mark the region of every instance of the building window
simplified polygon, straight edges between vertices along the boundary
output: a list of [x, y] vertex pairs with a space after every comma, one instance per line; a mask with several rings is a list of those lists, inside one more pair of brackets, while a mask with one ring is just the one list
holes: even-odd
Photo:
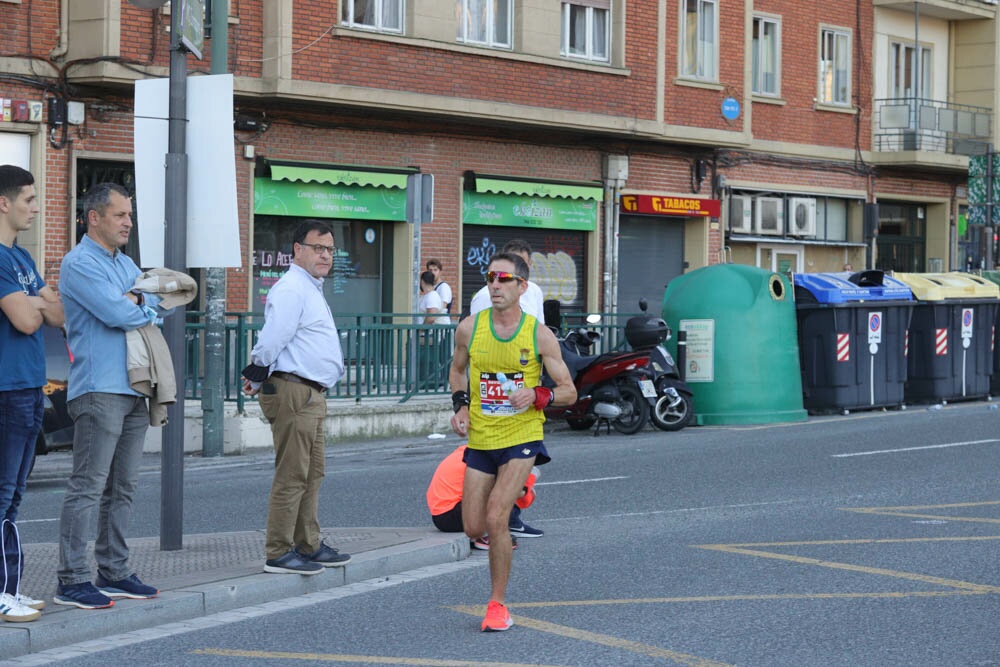
[[831, 241], [848, 241], [848, 200], [836, 198], [817, 198], [818, 204], [817, 209], [816, 238]]
[[457, 40], [461, 42], [497, 48], [512, 48], [512, 10], [513, 0], [457, 0], [456, 10], [458, 15]]
[[403, 33], [403, 0], [343, 0], [341, 5], [342, 9], [342, 24], [349, 26], [386, 32]]
[[681, 72], [683, 77], [714, 81], [718, 79], [718, 23], [717, 0], [681, 0]]
[[850, 64], [851, 60], [850, 49], [851, 36], [849, 31], [837, 29], [823, 29], [821, 33], [821, 46], [819, 76], [819, 101], [824, 104], [843, 106], [850, 106]]
[[610, 0], [577, 0], [562, 3], [562, 41], [561, 52], [563, 56], [605, 62], [609, 61], [610, 23]]
[[[919, 71], [918, 73], [917, 48], [912, 44], [895, 42], [890, 45], [890, 85], [891, 97], [896, 99], [905, 98], [922, 98], [929, 99], [931, 95], [931, 70], [932, 52], [930, 48], [924, 47], [919, 47]], [[920, 84], [915, 87], [917, 80]]]
[[779, 96], [780, 24], [777, 19], [761, 17], [754, 17], [753, 22], [752, 51], [752, 93], [760, 95]]

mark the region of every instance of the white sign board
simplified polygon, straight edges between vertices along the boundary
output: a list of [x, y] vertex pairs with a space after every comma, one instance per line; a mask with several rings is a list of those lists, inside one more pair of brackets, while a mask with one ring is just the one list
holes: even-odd
[[700, 319], [698, 320], [680, 320], [679, 329], [686, 332], [686, 341], [685, 380], [690, 383], [695, 382], [714, 382], [714, 329], [715, 321], [711, 319]]
[[[238, 267], [242, 265], [239, 235], [233, 125], [233, 78], [231, 74], [187, 77], [186, 147], [188, 171], [187, 186], [187, 213], [186, 268], [203, 267]], [[134, 137], [137, 204], [141, 267], [158, 267], [164, 264], [165, 222], [165, 157], [168, 151], [169, 79], [136, 80]]]
[[31, 136], [27, 134], [0, 132], [0, 164], [8, 164], [20, 167], [26, 170], [30, 170], [30, 146]]
[[962, 313], [962, 318], [960, 336], [964, 339], [970, 339], [973, 337], [974, 315], [974, 308], [963, 308]]
[[868, 341], [869, 345], [876, 345], [881, 344], [882, 340], [883, 317], [881, 312], [870, 312], [868, 315]]

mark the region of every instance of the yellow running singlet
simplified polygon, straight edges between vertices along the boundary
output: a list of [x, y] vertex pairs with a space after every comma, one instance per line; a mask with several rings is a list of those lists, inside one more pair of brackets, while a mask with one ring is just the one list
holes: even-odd
[[538, 324], [535, 317], [522, 312], [521, 321], [515, 333], [508, 339], [500, 339], [493, 329], [491, 308], [477, 314], [469, 344], [470, 407], [469, 448], [484, 450], [500, 449], [543, 439], [544, 413], [531, 406], [519, 413], [511, 405], [498, 374], [502, 374], [519, 387], [533, 388], [540, 384], [542, 362], [537, 350], [536, 332]]

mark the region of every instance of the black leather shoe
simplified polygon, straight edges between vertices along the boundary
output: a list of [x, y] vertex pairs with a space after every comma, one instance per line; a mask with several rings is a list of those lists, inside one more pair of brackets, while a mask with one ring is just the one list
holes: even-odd
[[324, 570], [323, 566], [305, 558], [293, 549], [277, 559], [269, 559], [265, 561], [264, 571], [268, 573], [283, 573], [309, 575], [313, 575], [318, 574]]

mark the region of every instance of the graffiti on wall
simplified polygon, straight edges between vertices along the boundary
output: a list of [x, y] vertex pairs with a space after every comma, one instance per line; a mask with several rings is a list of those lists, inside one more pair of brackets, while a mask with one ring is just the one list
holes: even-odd
[[549, 254], [545, 254], [538, 252], [532, 252], [532, 265], [531, 274], [533, 279], [541, 288], [546, 299], [557, 299], [562, 302], [571, 302], [576, 300], [578, 292], [576, 269], [573, 259], [570, 255], [562, 251]]
[[484, 237], [478, 246], [471, 246], [468, 251], [466, 257], [466, 265], [479, 273], [479, 275], [484, 276], [486, 272], [490, 260], [497, 251], [496, 245], [490, 241], [489, 237]]
[[585, 298], [584, 291], [585, 238], [582, 232], [553, 230], [531, 230], [520, 228], [475, 227], [466, 225], [465, 249], [462, 268], [463, 278], [463, 304], [468, 304], [473, 293], [483, 285], [483, 277], [493, 255], [501, 250], [508, 241], [517, 238], [525, 240], [533, 248], [532, 257], [531, 280], [539, 285], [546, 299], [557, 299], [569, 307], [581, 307]]

